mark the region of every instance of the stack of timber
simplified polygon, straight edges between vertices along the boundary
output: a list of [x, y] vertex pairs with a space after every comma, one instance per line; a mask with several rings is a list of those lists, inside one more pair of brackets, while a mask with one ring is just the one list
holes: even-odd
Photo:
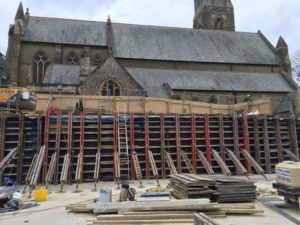
[[263, 210], [256, 209], [254, 204], [239, 204], [223, 205], [216, 203], [210, 203], [208, 199], [192, 199], [188, 200], [177, 200], [154, 202], [115, 202], [102, 205], [96, 203], [73, 205], [66, 206], [66, 210], [78, 213], [93, 213], [98, 215], [96, 220], [89, 221], [89, 224], [97, 225], [98, 224], [154, 224], [194, 224], [195, 218], [195, 213], [205, 213], [204, 221], [211, 221], [217, 218], [224, 217], [228, 214], [252, 214], [263, 213]]
[[214, 190], [216, 191], [214, 197], [213, 195], [213, 200], [222, 203], [246, 202], [250, 202], [256, 200], [256, 187], [252, 181], [246, 180], [233, 177], [222, 176], [216, 175], [218, 176], [211, 176], [212, 179], [216, 180], [216, 185]]
[[178, 175], [172, 175], [170, 179], [170, 182], [169, 187], [173, 189], [172, 194], [175, 198], [180, 199], [190, 199], [209, 198], [209, 200], [212, 196], [214, 191], [212, 190], [216, 184], [216, 181], [212, 179], [196, 175], [190, 174], [182, 174]]

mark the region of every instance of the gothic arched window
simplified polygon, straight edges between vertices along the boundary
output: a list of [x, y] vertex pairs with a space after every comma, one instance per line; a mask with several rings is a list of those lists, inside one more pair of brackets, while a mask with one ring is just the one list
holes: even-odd
[[220, 17], [218, 17], [215, 22], [214, 27], [215, 30], [222, 30], [224, 26], [224, 22], [222, 18]]
[[33, 68], [32, 72], [33, 72], [32, 80], [34, 84], [41, 84], [43, 81], [46, 70], [48, 63], [48, 59], [45, 53], [41, 51], [37, 53], [33, 61]]
[[79, 64], [79, 60], [77, 54], [73, 51], [72, 51], [67, 55], [66, 60], [66, 64], [72, 65], [76, 65]]
[[121, 86], [115, 81], [111, 79], [107, 79], [109, 80], [106, 80], [101, 84], [100, 93], [103, 96], [120, 96], [121, 94]]

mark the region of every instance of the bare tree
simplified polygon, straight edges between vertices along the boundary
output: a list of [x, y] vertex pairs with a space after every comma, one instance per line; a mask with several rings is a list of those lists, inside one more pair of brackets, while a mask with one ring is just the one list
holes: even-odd
[[300, 82], [300, 50], [298, 50], [295, 54], [292, 60], [292, 69], [293, 75], [295, 79], [299, 84]]

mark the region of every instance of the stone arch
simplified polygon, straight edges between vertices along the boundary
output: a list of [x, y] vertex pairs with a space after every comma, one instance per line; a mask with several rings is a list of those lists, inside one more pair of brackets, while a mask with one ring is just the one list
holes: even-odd
[[33, 83], [36, 84], [41, 84], [43, 81], [44, 77], [48, 64], [49, 64], [47, 55], [44, 53], [45, 52], [41, 50], [36, 53], [34, 58], [33, 61], [32, 78]]
[[109, 78], [108, 78], [101, 83], [100, 88], [100, 95], [103, 96], [121, 96], [122, 94], [122, 88], [119, 82], [118, 83], [115, 79]]

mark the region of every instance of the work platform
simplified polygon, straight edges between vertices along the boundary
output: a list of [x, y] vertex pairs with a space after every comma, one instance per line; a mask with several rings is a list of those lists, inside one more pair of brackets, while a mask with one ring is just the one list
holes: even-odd
[[[130, 114], [120, 116], [116, 113], [112, 115], [51, 112], [45, 114], [32, 115], [0, 113], [0, 161], [9, 153], [10, 149], [18, 147], [18, 154], [4, 171], [4, 176], [8, 176], [20, 183], [24, 183], [33, 158], [37, 151], [41, 146], [45, 145], [45, 158], [43, 163], [40, 181], [45, 182], [51, 159], [55, 152], [58, 158], [55, 168], [53, 183], [59, 183], [65, 155], [69, 153], [70, 161], [68, 182], [74, 182], [78, 177], [75, 171], [81, 171], [80, 182], [86, 182], [95, 181], [95, 165], [97, 153], [100, 153], [100, 171], [99, 176], [100, 180], [115, 180], [117, 176], [116, 166], [119, 141], [121, 133], [118, 124], [122, 119], [125, 123], [128, 137], [129, 159], [129, 167], [120, 167], [120, 176], [126, 179], [135, 179], [135, 171], [133, 153], [137, 152], [143, 179], [155, 178], [152, 172], [152, 167], [148, 152], [152, 152], [159, 178], [164, 178], [172, 172], [168, 165], [166, 151], [170, 156], [178, 173], [189, 173], [193, 171], [199, 174], [206, 174], [208, 170], [199, 156], [200, 151], [215, 174], [220, 173], [240, 174], [244, 167], [248, 173], [256, 173], [253, 162], [244, 154], [248, 152], [257, 163], [267, 173], [274, 173], [275, 165], [285, 159], [292, 160], [297, 160], [299, 156], [300, 120], [294, 117], [280, 119], [267, 116], [232, 116], [200, 114], [181, 115], [177, 114]], [[79, 153], [83, 155], [83, 162], [78, 170], [77, 165]], [[233, 161], [232, 151], [240, 163]], [[229, 170], [222, 167], [221, 158]], [[190, 160], [190, 164], [185, 161]]]

